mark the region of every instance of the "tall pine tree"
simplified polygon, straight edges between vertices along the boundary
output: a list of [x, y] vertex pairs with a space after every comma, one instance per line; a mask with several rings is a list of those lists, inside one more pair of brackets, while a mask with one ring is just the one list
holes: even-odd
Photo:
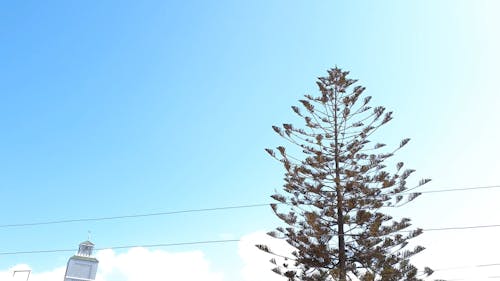
[[[328, 76], [317, 79], [320, 96], [307, 95], [300, 102], [302, 107], [292, 106], [293, 111], [305, 122], [303, 129], [284, 123], [281, 127], [273, 126], [274, 131], [297, 147], [294, 151], [302, 152], [300, 156], [288, 152], [284, 146], [265, 150], [273, 157], [280, 161], [285, 169], [285, 182], [283, 192], [271, 196], [277, 203], [271, 205], [274, 213], [287, 225], [269, 233], [272, 237], [283, 238], [296, 249], [292, 257], [278, 264], [275, 259], [270, 260], [277, 266], [273, 270], [291, 280], [315, 281], [324, 280], [398, 281], [402, 280], [417, 281], [422, 277], [432, 274], [432, 269], [426, 268], [421, 273], [409, 262], [410, 258], [424, 249], [420, 246], [408, 247], [409, 240], [421, 234], [421, 229], [410, 230], [410, 218], [395, 219], [383, 212], [392, 207], [397, 207], [415, 199], [419, 194], [409, 190], [427, 183], [430, 179], [424, 179], [412, 188], [407, 188], [407, 179], [415, 170], [403, 168], [404, 164], [399, 161], [392, 170], [383, 165], [398, 150], [407, 144], [410, 139], [404, 139], [397, 148], [387, 152], [385, 144], [372, 142], [370, 138], [374, 132], [392, 119], [392, 112], [387, 112], [383, 106], [369, 106], [370, 96], [363, 97], [365, 87], [353, 85], [358, 81], [348, 78], [348, 72], [335, 68], [328, 71]], [[261, 250], [273, 253], [266, 245], [257, 245]]]

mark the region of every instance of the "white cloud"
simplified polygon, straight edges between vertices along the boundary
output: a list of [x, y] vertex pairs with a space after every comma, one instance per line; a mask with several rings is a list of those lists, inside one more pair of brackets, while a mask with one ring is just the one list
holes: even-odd
[[[117, 253], [112, 250], [105, 250], [99, 251], [96, 255], [99, 261], [98, 273], [96, 277], [96, 281], [140, 281], [173, 280], [196, 281], [202, 280], [209, 281], [222, 281], [223, 277], [222, 273], [212, 271], [208, 262], [201, 251], [195, 251], [176, 253], [171, 253], [160, 250], [151, 250], [143, 248], [133, 248], [124, 253]], [[30, 274], [29, 281], [53, 281], [58, 280], [62, 281], [65, 270], [65, 265], [50, 271]], [[26, 275], [19, 274], [13, 277], [13, 271], [19, 269], [29, 269], [29, 265], [17, 265], [7, 270], [0, 271], [0, 280], [4, 281], [22, 281], [26, 280]]]
[[43, 272], [38, 274], [34, 274], [30, 275], [30, 277], [29, 281], [49, 281], [60, 280], [62, 281], [64, 279], [65, 267], [66, 266], [62, 266], [48, 272]]
[[117, 254], [112, 250], [104, 250], [98, 252], [97, 257], [100, 261], [98, 275], [95, 281], [139, 281], [148, 280], [152, 281], [159, 280], [176, 280], [197, 281], [201, 280], [214, 281], [222, 281], [223, 277], [222, 273], [213, 272], [210, 268], [210, 264], [205, 258], [201, 251], [196, 251], [175, 253], [171, 253], [160, 250], [150, 250], [143, 248], [134, 248], [123, 254]]
[[[269, 236], [264, 232], [255, 232], [242, 237], [241, 241], [239, 242], [238, 249], [239, 254], [244, 263], [244, 266], [242, 270], [242, 281], [259, 281], [263, 280], [270, 281], [283, 281], [287, 279], [271, 271], [274, 266], [270, 263], [270, 259], [274, 257], [274, 256], [264, 252], [255, 246], [257, 244], [262, 244], [267, 246], [274, 252], [280, 255], [290, 257], [293, 250], [293, 248], [284, 241], [279, 239], [275, 239]], [[278, 262], [283, 260], [279, 257], [275, 257]]]
[[[225, 279], [221, 272], [216, 272], [202, 251], [178, 252], [174, 253], [161, 250], [156, 250], [137, 247], [130, 249], [125, 252], [117, 252], [111, 249], [98, 251], [95, 256], [99, 261], [98, 273], [95, 281], [157, 281], [172, 280], [195, 281], [234, 281]], [[264, 244], [268, 246], [274, 251], [285, 256], [289, 256], [293, 248], [284, 241], [270, 237], [263, 232], [256, 232], [243, 236], [238, 245], [238, 253], [243, 264], [240, 281], [285, 281], [286, 279], [272, 272], [273, 265], [269, 261], [273, 256], [266, 253], [256, 248], [255, 244]], [[28, 281], [62, 281], [66, 264], [54, 269], [43, 272], [32, 272]], [[0, 270], [0, 281], [26, 281], [26, 274], [18, 273], [14, 279], [12, 275], [14, 270], [20, 270], [31, 269], [28, 265], [21, 264], [5, 270]]]

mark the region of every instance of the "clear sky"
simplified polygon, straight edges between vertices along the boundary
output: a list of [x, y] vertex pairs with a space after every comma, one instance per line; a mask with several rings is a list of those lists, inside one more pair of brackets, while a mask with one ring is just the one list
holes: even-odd
[[[280, 166], [266, 155], [264, 148], [284, 143], [270, 130], [272, 125], [294, 120], [290, 107], [306, 93], [316, 93], [315, 79], [335, 65], [347, 70], [366, 87], [374, 102], [395, 111], [395, 120], [376, 136], [391, 145], [406, 137], [412, 137], [412, 143], [396, 157], [417, 170], [417, 178], [430, 177], [434, 181], [423, 190], [499, 185], [500, 154], [498, 68], [500, 61], [500, 4], [496, 1], [346, 1], [324, 0], [302, 1], [278, 0], [230, 1], [123, 1], [4, 1], [0, 2], [0, 171], [0, 225], [93, 217], [102, 217], [238, 205], [266, 203], [275, 189], [281, 189], [283, 173]], [[0, 252], [63, 249], [76, 248], [90, 230], [97, 247], [103, 247], [244, 238], [246, 242], [262, 239], [259, 231], [270, 230], [279, 223], [267, 207], [115, 220], [0, 228]], [[198, 280], [188, 265], [198, 268], [209, 281], [257, 281], [268, 272], [266, 260], [262, 265], [249, 244], [232, 243], [99, 252], [101, 281], [150, 280], [184, 272], [183, 280]], [[500, 227], [471, 230], [426, 232], [416, 241], [428, 248], [414, 262], [436, 268], [465, 267], [436, 272], [435, 278], [477, 281], [499, 275], [500, 266], [480, 267], [475, 265], [500, 263]], [[500, 224], [500, 188], [477, 191], [426, 194], [398, 212], [413, 219], [415, 225], [424, 228]], [[47, 281], [61, 271], [72, 252], [35, 254], [0, 255], [0, 275], [23, 263], [33, 269], [32, 281]], [[147, 271], [151, 277], [142, 280]]]

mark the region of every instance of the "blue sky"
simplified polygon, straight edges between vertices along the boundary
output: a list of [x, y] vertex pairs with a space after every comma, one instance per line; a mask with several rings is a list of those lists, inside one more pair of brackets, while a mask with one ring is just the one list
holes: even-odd
[[[496, 85], [500, 47], [498, 14], [500, 7], [495, 1], [277, 1], [188, 1], [41, 1], [4, 2], [0, 4], [0, 125], [0, 185], [3, 201], [0, 207], [0, 224], [131, 214], [269, 202], [269, 196], [282, 185], [282, 168], [265, 154], [264, 148], [284, 143], [271, 131], [271, 125], [295, 120], [289, 108], [306, 93], [316, 93], [315, 78], [336, 65], [350, 71], [374, 98], [372, 103], [383, 105], [395, 112], [395, 120], [377, 135], [378, 139], [394, 145], [403, 137], [412, 137], [412, 143], [396, 157], [417, 169], [417, 177], [429, 177], [434, 180], [426, 189], [500, 184], [498, 173], [500, 102]], [[269, 230], [278, 223], [266, 207], [258, 208], [122, 220], [0, 229], [0, 252], [73, 248], [92, 231], [93, 240], [99, 247], [236, 238], [261, 230]], [[414, 219], [416, 225], [426, 228], [461, 225], [498, 224], [497, 190], [425, 195], [401, 213]], [[498, 229], [423, 234], [420, 241], [429, 249], [420, 256], [426, 264], [437, 268], [500, 262], [489, 251], [499, 252]], [[247, 280], [239, 273], [244, 265], [235, 244], [169, 248], [165, 251], [179, 252], [201, 250], [215, 270], [224, 273], [224, 280]], [[21, 263], [29, 264], [35, 272], [45, 272], [66, 264], [67, 253], [0, 256], [0, 270]], [[489, 272], [478, 268], [466, 272], [448, 271], [442, 278], [470, 275], [487, 279]]]

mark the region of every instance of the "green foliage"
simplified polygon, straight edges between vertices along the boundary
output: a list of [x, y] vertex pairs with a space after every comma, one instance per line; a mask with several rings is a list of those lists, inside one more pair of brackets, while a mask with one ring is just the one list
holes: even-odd
[[[362, 98], [365, 88], [361, 86], [354, 86], [356, 80], [348, 79], [348, 73], [338, 68], [328, 70], [328, 76], [319, 78], [317, 82], [321, 96], [306, 95], [300, 102], [301, 106], [292, 106], [293, 112], [303, 119], [305, 124], [303, 128], [288, 124], [273, 127], [274, 131], [299, 149], [302, 155], [291, 155], [284, 146], [265, 150], [273, 157], [282, 163], [285, 169], [285, 182], [283, 192], [271, 196], [278, 204], [272, 204], [273, 211], [287, 225], [269, 233], [273, 237], [283, 238], [296, 249], [292, 257], [277, 265], [273, 271], [286, 277], [291, 281], [298, 280], [311, 281], [328, 280], [397, 281], [401, 280], [418, 281], [420, 277], [432, 274], [432, 270], [427, 268], [421, 273], [409, 262], [410, 258], [425, 248], [419, 246], [408, 249], [409, 240], [421, 234], [422, 229], [408, 230], [411, 225], [408, 217], [397, 220], [382, 212], [389, 207], [399, 207], [418, 197], [419, 193], [408, 192], [414, 188], [407, 188], [407, 179], [415, 170], [403, 168], [404, 164], [399, 162], [391, 173], [383, 163], [408, 143], [409, 139], [402, 140], [399, 146], [392, 151], [381, 151], [387, 146], [382, 143], [371, 144], [370, 137], [378, 129], [392, 119], [392, 112], [387, 112], [383, 106], [369, 106], [370, 96]], [[266, 245], [258, 245], [263, 251], [274, 253]], [[422, 179], [416, 187], [428, 183], [430, 179]]]

